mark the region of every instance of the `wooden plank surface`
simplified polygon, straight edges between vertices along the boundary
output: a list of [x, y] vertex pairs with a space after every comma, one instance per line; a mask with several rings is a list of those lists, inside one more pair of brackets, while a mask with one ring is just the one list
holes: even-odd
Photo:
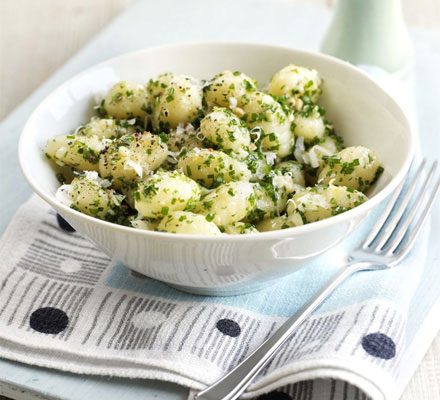
[[[0, 120], [4, 117], [62, 64], [82, 47], [86, 42], [123, 9], [131, 4], [134, 0], [37, 0], [0, 0]], [[434, 342], [407, 388], [401, 400], [440, 400], [440, 334]], [[406, 19], [411, 26], [419, 26], [427, 28], [440, 28], [440, 0], [402, 0]], [[334, 6], [336, 0], [308, 0], [330, 7]], [[1, 395], [0, 399], [7, 399]]]
[[132, 0], [18, 0], [0, 0], [0, 120], [4, 118], [12, 109], [22, 101], [43, 82], [61, 65], [73, 55], [114, 17], [126, 7], [134, 1]]
[[[0, 0], [0, 120], [4, 118], [12, 109], [22, 101], [41, 83], [46, 79], [62, 64], [71, 56], [77, 52], [84, 44], [108, 22], [135, 0], [37, 0]], [[440, 29], [440, 0], [403, 0], [403, 7], [409, 24], [430, 28], [435, 27]], [[337, 0], [307, 0], [329, 7], [333, 7]]]

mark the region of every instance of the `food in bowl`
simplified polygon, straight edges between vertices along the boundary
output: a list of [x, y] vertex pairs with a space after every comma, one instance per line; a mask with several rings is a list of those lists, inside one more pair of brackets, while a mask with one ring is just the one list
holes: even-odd
[[[316, 257], [332, 249], [358, 227], [374, 209], [394, 191], [407, 173], [413, 153], [414, 141], [409, 122], [400, 106], [376, 83], [364, 73], [350, 64], [323, 54], [264, 44], [238, 43], [214, 43], [210, 42], [169, 45], [145, 49], [121, 55], [98, 64], [69, 79], [45, 98], [31, 114], [23, 129], [19, 145], [19, 161], [25, 177], [36, 194], [51, 206], [81, 235], [88, 238], [112, 257], [135, 271], [187, 291], [205, 295], [235, 295], [257, 290], [302, 268], [308, 268]], [[223, 70], [244, 71], [261, 82], [266, 82], [273, 73], [292, 63], [317, 70], [322, 79], [322, 93], [318, 102], [326, 111], [326, 118], [333, 122], [336, 132], [342, 136], [347, 147], [362, 145], [375, 151], [385, 170], [376, 183], [367, 191], [369, 200], [350, 210], [322, 220], [287, 229], [281, 229], [253, 234], [226, 234], [220, 235], [186, 234], [161, 232], [149, 221], [140, 218], [139, 223], [152, 230], [134, 228], [87, 215], [67, 206], [57, 199], [56, 194], [60, 185], [56, 173], [63, 173], [69, 184], [74, 177], [69, 175], [71, 167], [61, 167], [47, 160], [43, 151], [49, 139], [56, 134], [66, 133], [97, 115], [92, 105], [96, 94], [105, 93], [119, 81], [143, 82], [146, 77], [156, 77], [164, 71], [175, 71], [198, 77], [210, 77]], [[242, 222], [228, 228], [229, 232], [240, 231], [246, 223]], [[328, 253], [329, 261], [338, 254]], [[126, 196], [123, 201], [124, 207], [130, 198]], [[171, 149], [173, 141], [168, 140], [167, 145]]]
[[367, 200], [366, 194], [383, 170], [375, 152], [363, 146], [344, 147], [342, 138], [338, 136], [319, 102], [323, 83], [316, 70], [289, 64], [273, 75], [265, 91], [260, 88], [255, 80], [241, 72], [223, 71], [207, 81], [200, 81], [190, 76], [165, 73], [143, 85], [122, 81], [115, 84], [95, 107], [97, 114], [70, 134], [54, 137], [48, 141], [45, 150], [46, 157], [62, 168], [58, 175], [63, 184], [57, 191], [57, 199], [76, 210], [100, 219], [140, 229], [164, 232], [216, 236], [224, 234], [250, 234], [299, 226], [337, 215], [361, 204]]

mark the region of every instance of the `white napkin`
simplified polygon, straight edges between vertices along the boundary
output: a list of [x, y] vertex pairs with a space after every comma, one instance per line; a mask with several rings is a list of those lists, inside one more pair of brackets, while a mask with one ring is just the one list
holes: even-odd
[[[77, 233], [69, 231], [67, 224], [35, 195], [19, 209], [1, 240], [0, 249], [0, 356], [27, 363], [79, 373], [168, 380], [199, 390], [223, 375], [254, 349], [326, 282], [335, 269], [338, 249], [268, 289], [248, 295], [223, 298], [214, 298], [188, 295], [132, 272], [122, 265], [114, 262]], [[333, 399], [394, 399], [401, 393], [404, 383], [399, 380], [408, 367], [402, 361], [407, 353], [406, 324], [408, 309], [426, 270], [423, 265], [425, 251], [423, 239], [417, 250], [405, 264], [394, 270], [358, 274], [339, 289], [277, 354], [273, 361], [256, 380], [244, 397], [254, 397], [271, 391], [272, 399], [322, 399], [331, 394]], [[368, 227], [368, 223], [344, 244], [352, 246]]]

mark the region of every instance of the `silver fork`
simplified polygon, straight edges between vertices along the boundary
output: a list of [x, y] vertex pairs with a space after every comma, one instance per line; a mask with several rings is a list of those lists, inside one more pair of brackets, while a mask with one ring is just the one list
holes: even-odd
[[[404, 179], [390, 199], [386, 207], [369, 234], [362, 244], [348, 256], [348, 262], [317, 295], [306, 304], [301, 310], [291, 317], [269, 338], [264, 342], [244, 360], [222, 378], [195, 396], [196, 400], [234, 400], [242, 394], [256, 376], [270, 360], [274, 354], [323, 301], [327, 299], [334, 290], [351, 275], [359, 271], [374, 270], [381, 270], [395, 267], [406, 257], [413, 246], [422, 226], [426, 220], [432, 208], [440, 187], [440, 177], [432, 184], [437, 166], [437, 160], [433, 163], [426, 177], [420, 185], [419, 182], [426, 165], [424, 158], [408, 185], [408, 189], [404, 193], [403, 188], [405, 183], [409, 178]], [[415, 199], [413, 204], [410, 199]]]

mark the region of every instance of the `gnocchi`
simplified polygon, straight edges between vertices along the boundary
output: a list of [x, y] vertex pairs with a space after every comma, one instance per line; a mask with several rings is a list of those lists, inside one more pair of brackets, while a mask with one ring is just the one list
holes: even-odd
[[334, 155], [325, 158], [325, 164], [320, 173], [317, 181], [324, 184], [331, 183], [338, 185], [346, 186], [350, 188], [362, 191], [366, 191], [376, 180], [383, 170], [374, 152], [362, 146], [353, 146], [344, 149]]
[[237, 222], [232, 224], [228, 225], [224, 228], [224, 232], [228, 234], [242, 234], [257, 233], [259, 232], [255, 226], [249, 223], [241, 222]]
[[195, 148], [203, 148], [203, 138], [199, 132], [195, 130], [194, 126], [191, 124], [179, 124], [176, 128], [172, 130], [166, 135], [162, 135], [162, 140], [165, 140], [169, 150], [174, 153], [179, 154], [182, 150], [186, 151], [191, 150]]
[[122, 81], [117, 83], [111, 88], [106, 97], [102, 100], [102, 104], [100, 105], [102, 112], [117, 119], [124, 119], [139, 118], [143, 121], [146, 117], [148, 113], [149, 100], [147, 91], [144, 86], [124, 81]]
[[321, 140], [324, 136], [326, 132], [326, 128], [324, 120], [319, 111], [321, 109], [317, 106], [315, 106], [306, 112], [300, 112], [295, 115], [294, 122], [294, 126], [293, 133], [298, 137], [302, 137], [306, 143], [315, 142]]
[[78, 135], [83, 135], [89, 137], [95, 136], [101, 139], [113, 139], [117, 138], [126, 134], [132, 134], [136, 132], [133, 126], [136, 120], [120, 120], [109, 118], [102, 118], [92, 117], [90, 122], [78, 128], [75, 133]]
[[153, 105], [152, 125], [155, 130], [166, 131], [175, 128], [180, 124], [190, 123], [197, 119], [201, 112], [202, 106], [202, 96], [200, 84], [191, 77], [181, 75], [172, 77], [164, 89], [155, 99]]
[[304, 139], [300, 136], [296, 141], [294, 155], [296, 159], [305, 166], [308, 166], [312, 168], [317, 168], [321, 166], [325, 157], [331, 156], [341, 150], [342, 146], [342, 139], [338, 136], [334, 134], [329, 134], [318, 140], [316, 144], [309, 145], [308, 149], [305, 148]]
[[253, 185], [248, 182], [230, 182], [219, 186], [202, 198], [194, 210], [199, 213], [206, 216], [207, 220], [214, 222], [217, 226], [224, 227], [244, 219], [252, 210], [255, 203]]
[[147, 85], [147, 89], [148, 93], [153, 97], [151, 98], [156, 98], [162, 95], [176, 76], [174, 74], [170, 72], [165, 72], [167, 73], [160, 74], [156, 79], [150, 79]]
[[255, 205], [249, 218], [252, 221], [258, 220], [262, 218], [270, 218], [281, 215], [286, 206], [288, 198], [288, 193], [284, 187], [277, 187], [276, 185], [269, 183], [255, 183], [254, 187]]
[[365, 194], [383, 170], [375, 152], [362, 146], [344, 147], [343, 142], [325, 116], [325, 111], [319, 101], [323, 86], [318, 71], [291, 64], [275, 73], [270, 80], [267, 91], [263, 91], [255, 80], [241, 72], [225, 70], [206, 81], [170, 72], [163, 73], [143, 84], [123, 81], [115, 83], [96, 106], [97, 114], [72, 132], [49, 139], [44, 149], [47, 158], [54, 164], [56, 176], [62, 184], [56, 194], [59, 201], [89, 216], [147, 231], [211, 236], [252, 234], [296, 227], [324, 219], [351, 209], [368, 200]]
[[214, 108], [214, 110], [203, 118], [200, 125], [200, 129], [201, 135], [214, 145], [223, 150], [230, 150], [235, 153], [244, 157], [247, 155], [250, 142], [250, 136], [249, 131], [243, 121], [236, 116], [227, 108]]
[[259, 133], [259, 139], [263, 150], [274, 152], [280, 158], [287, 157], [292, 151], [294, 143], [294, 135], [291, 128], [291, 123], [290, 116], [286, 114], [280, 104], [274, 98], [267, 94], [262, 92], [255, 92], [250, 96], [247, 104], [243, 106], [245, 113], [243, 117], [248, 124], [250, 128]]
[[159, 171], [148, 179], [139, 183], [136, 191], [134, 194], [134, 206], [141, 216], [148, 218], [158, 218], [174, 211], [182, 211], [193, 206], [200, 199], [201, 193], [201, 189], [197, 183], [178, 171]]
[[99, 161], [101, 151], [105, 148], [105, 144], [102, 139], [95, 135], [91, 136], [75, 135], [62, 135], [51, 139], [47, 143], [45, 149], [45, 154], [47, 158], [52, 160], [61, 166], [65, 165], [71, 167], [75, 170], [80, 171], [99, 171]]
[[215, 106], [224, 107], [228, 107], [237, 113], [238, 109], [248, 102], [248, 95], [258, 89], [257, 88], [256, 81], [244, 74], [238, 71], [226, 70], [214, 76], [203, 88], [204, 100], [208, 108], [211, 109]]
[[211, 149], [200, 149], [196, 148], [186, 153], [180, 157], [177, 165], [187, 176], [208, 188], [215, 187], [227, 182], [240, 180], [241, 181], [250, 181], [251, 173], [245, 163], [235, 159], [220, 151], [216, 151]]
[[164, 217], [159, 224], [157, 230], [165, 232], [187, 234], [199, 234], [207, 236], [217, 236], [221, 235], [221, 231], [213, 222], [209, 222], [204, 216], [186, 211], [175, 211]]
[[287, 222], [287, 218], [289, 218], [285, 215], [281, 215], [273, 218], [268, 217], [261, 220], [257, 225], [257, 227], [258, 231], [263, 232], [279, 230], [287, 228], [291, 227], [290, 226]]
[[297, 110], [300, 110], [304, 104], [316, 103], [322, 91], [321, 88], [322, 81], [317, 71], [315, 70], [291, 64], [283, 68], [274, 74], [269, 83], [268, 92], [272, 95], [286, 98], [290, 106]]
[[274, 176], [273, 181], [276, 186], [285, 186], [286, 191], [290, 193], [294, 191], [296, 185], [303, 187], [306, 185], [305, 180], [304, 168], [299, 162], [295, 161], [285, 161], [278, 164], [274, 166]]
[[81, 212], [91, 216], [103, 219], [112, 220], [120, 210], [124, 196], [119, 194], [113, 190], [109, 188], [110, 182], [100, 179], [97, 172], [87, 172], [74, 178], [70, 184], [61, 186], [58, 190], [56, 195], [58, 199], [67, 205]]
[[366, 197], [362, 192], [343, 186], [337, 186], [331, 185], [327, 186], [321, 185], [313, 187], [309, 187], [295, 193], [288, 202], [287, 209], [287, 215], [291, 217], [298, 214], [305, 223], [315, 222], [346, 211], [359, 205], [366, 201]]
[[132, 135], [125, 135], [113, 141], [102, 153], [99, 160], [99, 171], [102, 177], [111, 179], [116, 188], [129, 188], [133, 186], [133, 182], [139, 181], [150, 173], [160, 167], [163, 162], [167, 159], [168, 153], [166, 144], [162, 142], [160, 136], [154, 135], [148, 132], [137, 132]]

